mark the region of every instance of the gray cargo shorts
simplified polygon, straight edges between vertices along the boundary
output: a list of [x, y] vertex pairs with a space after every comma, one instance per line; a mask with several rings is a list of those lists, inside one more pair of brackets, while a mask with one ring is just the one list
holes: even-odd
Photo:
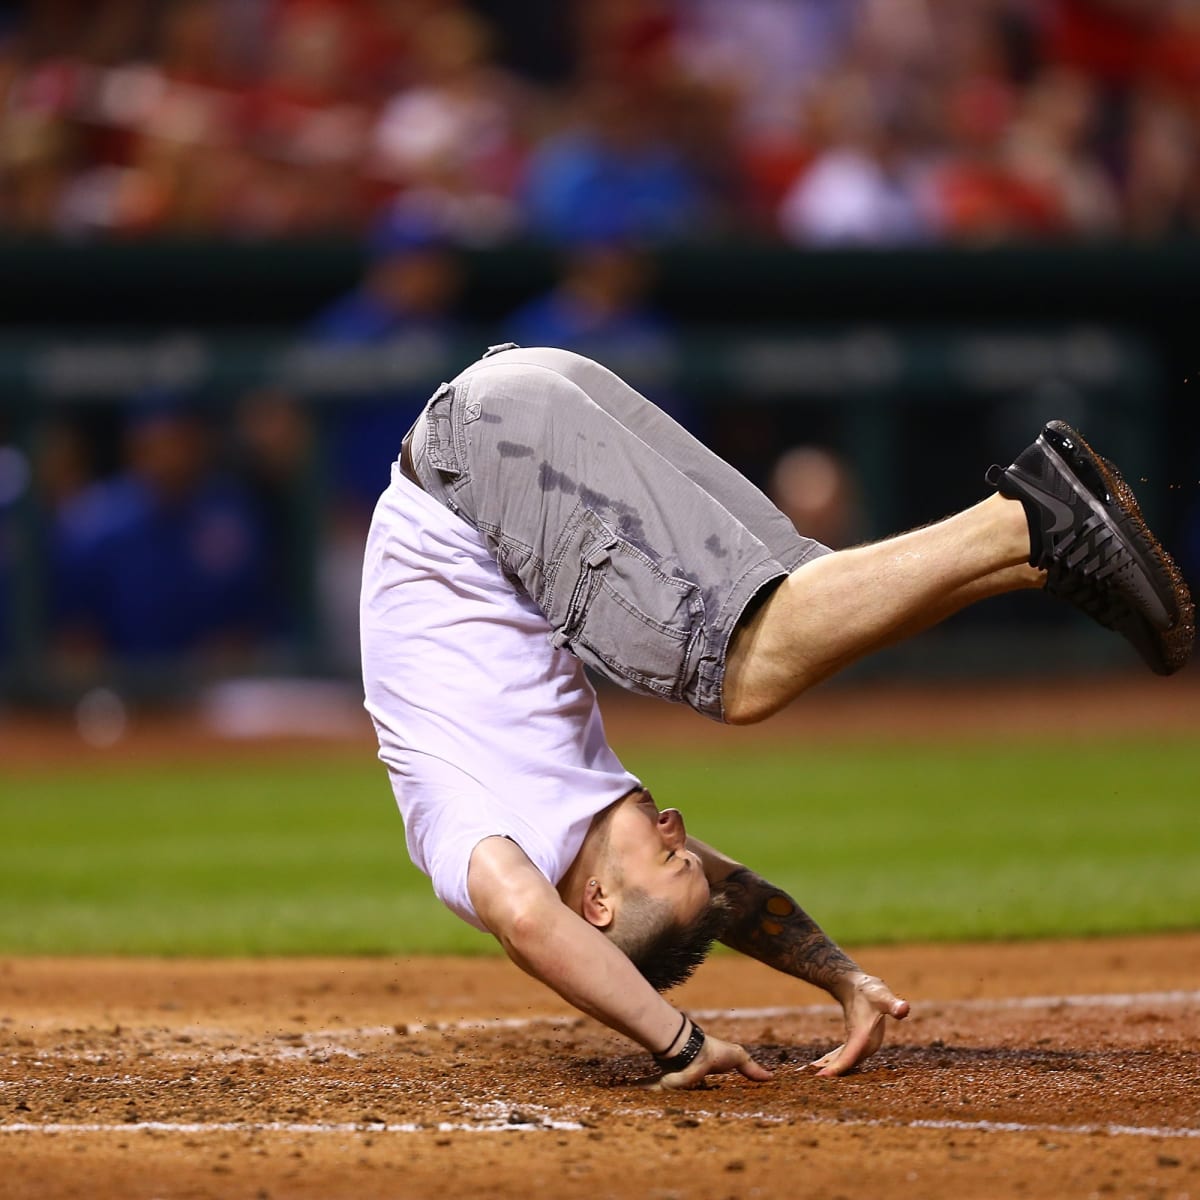
[[411, 466], [422, 488], [482, 533], [502, 570], [535, 601], [551, 625], [553, 645], [566, 647], [598, 674], [630, 690], [686, 703], [711, 719], [723, 720], [722, 692], [727, 650], [737, 622], [751, 600], [803, 563], [830, 551], [802, 535], [758, 489], [620, 378], [594, 361], [560, 349], [497, 347], [436, 392], [406, 439]]

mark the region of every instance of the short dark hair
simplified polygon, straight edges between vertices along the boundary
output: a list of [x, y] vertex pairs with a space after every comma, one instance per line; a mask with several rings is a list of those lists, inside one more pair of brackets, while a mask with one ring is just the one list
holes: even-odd
[[697, 916], [688, 921], [675, 920], [667, 903], [652, 898], [639, 890], [627, 894], [617, 918], [606, 932], [657, 991], [664, 992], [685, 982], [708, 955], [712, 945], [727, 928], [731, 915], [726, 897], [715, 892]]

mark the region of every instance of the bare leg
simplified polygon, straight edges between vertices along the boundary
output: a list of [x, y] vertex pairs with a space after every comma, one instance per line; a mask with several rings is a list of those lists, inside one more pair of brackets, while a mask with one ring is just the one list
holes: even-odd
[[996, 495], [941, 522], [885, 541], [828, 555], [799, 568], [778, 587], [763, 606], [736, 629], [728, 658], [724, 690], [726, 719], [733, 724], [751, 723], [772, 714], [810, 687], [866, 655], [931, 626], [969, 604], [992, 595], [1043, 585], [1044, 573], [1027, 565], [1031, 545], [1023, 505]]
[[1032, 569], [1025, 561], [1018, 566], [1002, 568], [983, 578], [956, 589], [945, 597], [942, 604], [932, 606], [918, 618], [898, 628], [894, 636], [878, 648], [905, 640], [922, 632], [978, 601], [1017, 590], [1043, 587], [1045, 583], [1045, 571]]

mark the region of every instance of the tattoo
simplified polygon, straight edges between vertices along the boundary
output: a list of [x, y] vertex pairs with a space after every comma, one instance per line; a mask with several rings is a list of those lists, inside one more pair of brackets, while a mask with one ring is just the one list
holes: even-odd
[[721, 939], [725, 944], [778, 970], [830, 991], [842, 976], [859, 968], [788, 895], [743, 866], [734, 872], [720, 885], [732, 915], [726, 932]]

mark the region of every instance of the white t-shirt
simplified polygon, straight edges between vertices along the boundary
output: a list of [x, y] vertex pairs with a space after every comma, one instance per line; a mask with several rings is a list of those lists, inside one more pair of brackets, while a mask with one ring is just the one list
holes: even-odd
[[436, 895], [463, 920], [483, 929], [467, 892], [467, 871], [472, 850], [484, 838], [497, 834], [513, 839], [553, 885], [558, 883], [577, 854], [594, 815], [638, 785], [607, 745], [595, 694], [578, 658], [550, 644], [550, 626], [536, 605], [505, 577], [476, 530], [405, 478], [394, 464], [391, 484], [377, 505], [365, 553], [360, 625], [365, 696], [404, 822], [410, 857], [431, 878]]

